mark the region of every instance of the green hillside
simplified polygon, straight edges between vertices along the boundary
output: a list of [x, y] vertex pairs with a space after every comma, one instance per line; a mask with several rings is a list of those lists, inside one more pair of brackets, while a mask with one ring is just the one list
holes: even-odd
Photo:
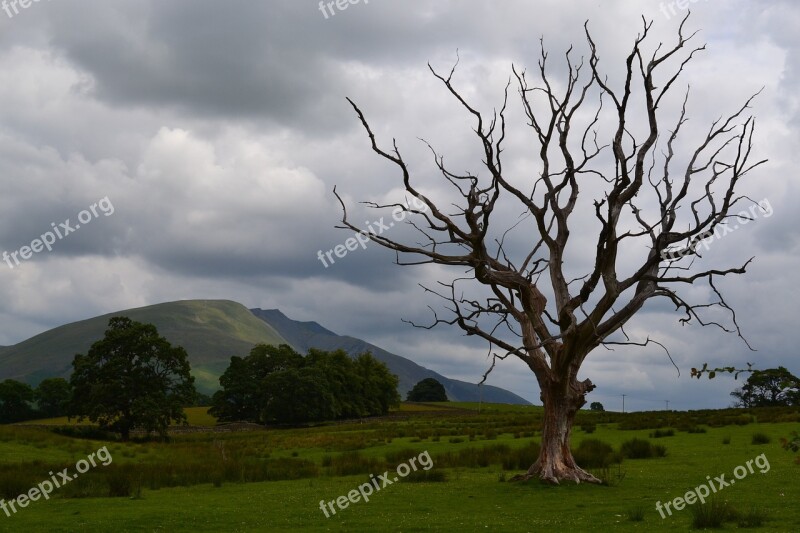
[[65, 325], [45, 332], [13, 346], [3, 348], [0, 352], [0, 380], [10, 378], [35, 384], [47, 377], [69, 375], [75, 353], [86, 353], [93, 342], [102, 338], [110, 318], [114, 316], [126, 316], [136, 321], [155, 324], [160, 334], [173, 344], [183, 346], [189, 355], [198, 390], [207, 393], [218, 389], [218, 376], [227, 368], [231, 355], [247, 355], [254, 345], [260, 343], [274, 344], [287, 343], [270, 325], [254, 316], [247, 308], [236, 302], [221, 300], [191, 300], [165, 303], [113, 313]]

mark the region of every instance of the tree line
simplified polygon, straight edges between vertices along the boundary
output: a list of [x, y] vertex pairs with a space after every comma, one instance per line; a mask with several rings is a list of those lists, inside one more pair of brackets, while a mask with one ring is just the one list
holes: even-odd
[[274, 346], [258, 345], [252, 349], [248, 357], [232, 357], [229, 367], [220, 378], [221, 389], [214, 394], [210, 413], [221, 421], [248, 421], [258, 423], [297, 423], [385, 415], [390, 408], [399, 404], [400, 398], [397, 391], [398, 379], [385, 365], [366, 352], [352, 359], [344, 350], [326, 351], [310, 349], [305, 358], [287, 345]]
[[133, 429], [165, 435], [170, 423], [187, 424], [184, 407], [204, 403], [214, 404], [211, 411], [221, 421], [250, 421], [260, 423], [296, 423], [382, 415], [399, 403], [398, 380], [385, 365], [366, 352], [352, 359], [343, 349], [330, 352], [313, 349], [304, 357], [287, 345], [278, 346], [256, 345], [246, 357], [234, 356], [220, 380], [221, 390], [207, 403], [195, 389], [187, 352], [181, 347], [172, 345], [160, 335], [154, 325], [136, 322], [126, 317], [112, 317], [103, 338], [93, 343], [86, 354], [77, 354], [72, 362], [73, 371], [69, 380], [58, 378], [45, 379], [36, 388], [10, 378], [0, 383], [0, 423], [10, 423], [39, 418], [66, 416], [80, 421], [87, 419], [102, 429], [119, 433], [126, 441]]

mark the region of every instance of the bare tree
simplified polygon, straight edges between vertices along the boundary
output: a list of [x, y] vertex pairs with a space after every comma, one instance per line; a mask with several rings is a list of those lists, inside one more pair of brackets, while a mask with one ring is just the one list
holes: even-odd
[[[685, 18], [678, 29], [677, 42], [667, 49], [660, 43], [650, 55], [642, 49], [653, 22], [642, 19], [643, 27], [625, 61], [625, 85], [616, 89], [599, 70], [599, 55], [586, 23], [584, 27], [589, 53], [588, 63], [573, 64], [571, 47], [565, 54], [568, 75], [560, 92], [547, 74], [547, 54], [542, 43], [537, 85], [531, 85], [525, 72], [513, 68], [501, 110], [487, 117], [471, 105], [453, 85], [454, 67], [446, 77], [428, 68], [473, 119], [486, 176], [457, 174], [429, 144], [440, 175], [454, 186], [460, 202], [450, 213], [416, 188], [395, 140], [389, 150], [380, 147], [363, 111], [348, 98], [371, 141], [372, 150], [398, 168], [406, 191], [418, 205], [364, 203], [373, 208], [402, 210], [425, 241], [407, 245], [375, 232], [369, 235], [373, 241], [396, 252], [398, 265], [431, 263], [464, 268], [468, 275], [426, 290], [444, 298], [450, 316], [441, 319], [434, 310], [434, 324], [451, 324], [490, 343], [491, 371], [498, 359], [516, 356], [532, 370], [538, 382], [545, 411], [540, 457], [520, 479], [538, 478], [555, 484], [562, 480], [599, 482], [575, 463], [569, 446], [573, 419], [595, 386], [589, 379], [578, 380], [578, 373], [586, 357], [598, 346], [659, 344], [651, 339], [632, 341], [621, 328], [652, 298], [663, 296], [686, 314], [679, 321], [713, 325], [741, 336], [735, 315], [715, 286], [715, 278], [744, 272], [752, 258], [738, 267], [719, 269], [700, 267], [697, 243], [735, 216], [733, 207], [747, 198], [734, 193], [738, 181], [764, 160], [750, 165], [754, 120], [744, 114], [754, 96], [730, 116], [714, 121], [703, 139], [674, 178], [676, 139], [686, 120], [687, 89], [672, 129], [661, 136], [659, 106], [694, 55], [706, 47], [688, 47], [695, 34], [684, 36]], [[537, 152], [538, 176], [523, 188], [503, 172], [502, 158], [509, 88], [516, 87]], [[599, 230], [591, 264], [584, 275], [568, 281], [564, 259], [581, 187], [604, 190], [590, 199]], [[525, 251], [503, 245], [512, 227], [499, 234], [489, 234], [493, 214], [497, 220], [506, 209], [495, 211], [500, 199], [513, 201], [530, 222]], [[700, 305], [687, 302], [677, 288], [705, 281], [714, 297]], [[635, 242], [643, 258], [628, 275], [620, 273], [620, 245]], [[606, 145], [599, 145], [604, 100], [611, 102], [612, 133]], [[599, 98], [584, 127], [572, 128], [594, 94]], [[704, 315], [720, 307], [731, 316], [727, 326]], [[462, 283], [489, 291], [479, 299], [465, 296], [461, 290]], [[361, 230], [348, 220], [346, 205], [334, 188], [343, 210], [341, 229]], [[637, 127], [647, 133], [638, 139], [632, 132]], [[640, 199], [648, 190], [651, 199], [648, 205]]]

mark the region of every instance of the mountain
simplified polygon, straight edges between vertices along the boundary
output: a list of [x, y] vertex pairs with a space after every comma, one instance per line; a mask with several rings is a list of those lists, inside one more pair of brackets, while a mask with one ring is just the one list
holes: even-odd
[[247, 355], [252, 347], [257, 343], [275, 344], [288, 343], [270, 325], [257, 318], [244, 306], [236, 302], [217, 300], [191, 300], [166, 303], [121, 311], [61, 326], [45, 332], [13, 346], [0, 349], [0, 380], [10, 378], [35, 384], [47, 377], [68, 377], [71, 372], [71, 363], [76, 353], [86, 353], [92, 344], [103, 337], [110, 318], [116, 316], [126, 316], [135, 321], [154, 324], [160, 334], [173, 344], [183, 346], [188, 353], [198, 391], [207, 393], [219, 388], [218, 377], [227, 368], [231, 355]]
[[[443, 384], [450, 400], [455, 401], [478, 401], [481, 397], [481, 392], [476, 384], [451, 379], [419, 365], [408, 359], [391, 353], [376, 346], [359, 339], [335, 334], [315, 322], [299, 322], [290, 319], [280, 311], [276, 309], [271, 310], [251, 309], [252, 313], [269, 324], [299, 352], [306, 353], [310, 347], [325, 350], [343, 349], [353, 356], [368, 351], [379, 360], [385, 363], [392, 373], [398, 376], [400, 383], [398, 388], [403, 398], [414, 385], [425, 378], [434, 378]], [[508, 391], [494, 386], [483, 385], [482, 400], [490, 403], [529, 404], [526, 400]]]
[[[399, 390], [403, 396], [420, 380], [431, 376], [442, 383], [453, 401], [478, 401], [480, 394], [477, 385], [449, 379], [406, 359], [356, 338], [338, 335], [313, 322], [295, 322], [277, 310], [248, 309], [239, 303], [223, 300], [188, 300], [160, 304], [120, 311], [57, 327], [12, 346], [0, 347], [0, 381], [10, 378], [36, 385], [43, 379], [50, 377], [69, 377], [74, 354], [85, 354], [94, 342], [102, 338], [111, 317], [126, 316], [135, 321], [154, 324], [161, 335], [174, 345], [180, 345], [187, 351], [198, 391], [208, 394], [219, 388], [218, 378], [228, 366], [231, 355], [246, 356], [255, 344], [288, 344], [303, 354], [311, 347], [327, 350], [343, 349], [353, 355], [367, 351], [386, 364], [400, 379]], [[529, 404], [523, 398], [497, 387], [483, 386], [483, 401], [497, 403]]]

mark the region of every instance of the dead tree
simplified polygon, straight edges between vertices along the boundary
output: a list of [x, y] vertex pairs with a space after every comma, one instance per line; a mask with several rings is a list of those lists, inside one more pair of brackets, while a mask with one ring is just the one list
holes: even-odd
[[[501, 110], [485, 116], [464, 99], [453, 83], [454, 67], [446, 77], [428, 68], [473, 119], [486, 175], [457, 174], [429, 144], [439, 174], [454, 186], [460, 205], [444, 208], [416, 188], [396, 141], [389, 150], [381, 148], [362, 110], [348, 98], [371, 141], [371, 149], [397, 168], [414, 203], [380, 204], [365, 202], [370, 208], [402, 210], [425, 242], [405, 245], [386, 234], [369, 233], [371, 240], [396, 252], [398, 265], [431, 263], [459, 267], [469, 273], [430, 291], [445, 299], [449, 316], [442, 318], [434, 311], [434, 324], [451, 324], [488, 342], [491, 366], [512, 354], [524, 362], [536, 376], [545, 410], [540, 457], [520, 479], [538, 478], [555, 484], [562, 480], [599, 482], [575, 463], [569, 445], [574, 416], [595, 386], [589, 379], [578, 381], [578, 373], [586, 357], [600, 346], [660, 344], [651, 339], [632, 341], [621, 328], [652, 298], [665, 297], [684, 313], [679, 322], [698, 322], [741, 335], [735, 315], [713, 282], [719, 277], [744, 273], [752, 258], [737, 267], [717, 269], [704, 266], [696, 244], [735, 217], [746, 217], [746, 213], [734, 214], [734, 206], [748, 199], [735, 193], [738, 181], [764, 160], [750, 165], [754, 120], [745, 114], [755, 94], [738, 110], [713, 122], [704, 138], [680, 165], [674, 160], [676, 140], [686, 120], [688, 91], [677, 101], [671, 131], [661, 132], [659, 106], [694, 55], [706, 48], [688, 46], [695, 34], [684, 36], [684, 18], [674, 44], [667, 48], [659, 43], [651, 55], [642, 48], [653, 22], [642, 19], [643, 27], [627, 57], [624, 84], [615, 88], [600, 71], [596, 46], [585, 23], [589, 62], [573, 63], [571, 47], [564, 56], [569, 75], [558, 92], [547, 73], [547, 54], [542, 43], [537, 84], [531, 86], [525, 72], [513, 68]], [[509, 87], [516, 86], [537, 153], [538, 175], [524, 188], [503, 172], [502, 158]], [[592, 187], [604, 189], [586, 202], [600, 228], [584, 275], [570, 280], [565, 273], [564, 260], [580, 190]], [[530, 224], [490, 234], [499, 200], [515, 202]], [[687, 302], [678, 289], [698, 282], [708, 283], [710, 300], [699, 304]], [[620, 247], [637, 244], [643, 259], [628, 273], [620, 273]], [[504, 246], [508, 232], [525, 230], [529, 246], [522, 251]], [[597, 95], [587, 126], [572, 130], [578, 114]], [[606, 145], [599, 143], [603, 112], [612, 117]], [[487, 290], [483, 298], [470, 298], [460, 292], [462, 284]], [[345, 204], [334, 188], [343, 211], [341, 228], [362, 231], [349, 221]], [[713, 320], [706, 315], [713, 308], [722, 308], [730, 320]], [[632, 132], [637, 127], [646, 133], [637, 139]], [[649, 204], [640, 199], [649, 193]]]

